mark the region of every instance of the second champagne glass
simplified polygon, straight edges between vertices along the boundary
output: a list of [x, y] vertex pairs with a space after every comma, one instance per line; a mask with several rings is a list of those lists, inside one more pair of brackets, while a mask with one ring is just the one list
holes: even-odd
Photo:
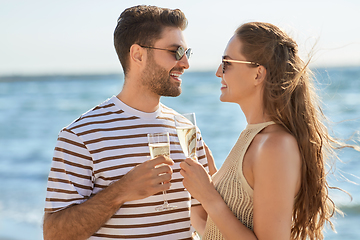
[[[158, 156], [162, 155], [166, 156], [170, 156], [170, 148], [169, 133], [167, 132], [165, 133], [154, 133], [148, 134], [148, 140], [151, 158], [155, 158]], [[163, 191], [164, 203], [160, 206], [155, 208], [156, 211], [161, 211], [174, 209], [177, 207], [169, 204], [166, 197], [166, 191]], [[167, 164], [162, 163], [164, 164], [157, 165], [156, 168]]]
[[174, 116], [175, 124], [176, 129], [180, 144], [181, 147], [186, 157], [192, 157], [190, 158], [196, 157], [197, 138], [196, 135], [196, 122], [195, 113], [186, 113], [188, 114], [176, 115]]

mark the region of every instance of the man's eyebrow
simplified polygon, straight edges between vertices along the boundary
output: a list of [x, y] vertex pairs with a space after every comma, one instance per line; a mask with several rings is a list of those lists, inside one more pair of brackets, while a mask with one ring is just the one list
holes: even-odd
[[[181, 46], [183, 45], [176, 44], [172, 44], [167, 47], [169, 48], [176, 48], [176, 49]], [[186, 48], [183, 46], [185, 49], [189, 49], [187, 48]]]
[[182, 45], [177, 44], [173, 44], [168, 47], [178, 47]]

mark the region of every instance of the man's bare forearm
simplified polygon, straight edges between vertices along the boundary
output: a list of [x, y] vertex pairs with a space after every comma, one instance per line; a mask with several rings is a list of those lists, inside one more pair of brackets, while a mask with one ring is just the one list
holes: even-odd
[[[105, 189], [98, 193], [94, 196], [81, 204], [72, 206], [55, 213], [46, 213], [44, 217], [44, 224], [43, 228], [44, 236], [44, 240], [56, 240], [69, 239], [74, 240], [87, 239], [97, 231], [103, 224], [107, 222], [118, 209], [126, 202], [145, 198], [170, 188], [170, 182], [172, 173], [172, 169], [168, 165], [175, 163], [169, 158], [161, 156], [147, 161], [135, 167], [131, 170], [119, 180], [110, 185]], [[156, 168], [154, 167], [163, 163], [167, 165]]]
[[43, 228], [44, 236], [44, 240], [72, 239], [77, 240], [89, 238], [92, 235], [120, 208], [123, 202], [119, 201], [119, 190], [122, 191], [116, 185], [120, 185], [120, 182], [116, 182], [97, 194], [93, 197], [81, 204], [72, 206], [55, 213], [46, 213], [44, 217], [44, 224]]

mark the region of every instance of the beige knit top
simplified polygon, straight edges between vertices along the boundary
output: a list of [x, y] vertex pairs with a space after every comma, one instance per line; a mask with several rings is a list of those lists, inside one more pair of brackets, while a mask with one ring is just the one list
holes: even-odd
[[[220, 194], [228, 206], [237, 218], [247, 227], [253, 231], [253, 190], [247, 182], [243, 174], [242, 165], [244, 156], [250, 144], [255, 136], [264, 128], [275, 123], [271, 121], [257, 124], [249, 124], [242, 132], [239, 138], [226, 159], [222, 166], [217, 173], [213, 175], [213, 182], [216, 189]], [[219, 240], [224, 238], [210, 217], [208, 217], [204, 233], [203, 240]]]

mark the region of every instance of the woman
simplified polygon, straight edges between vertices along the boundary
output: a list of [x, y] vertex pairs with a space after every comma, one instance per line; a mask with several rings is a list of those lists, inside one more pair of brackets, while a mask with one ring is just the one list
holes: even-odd
[[322, 230], [326, 221], [332, 226], [330, 219], [337, 210], [328, 195], [328, 184], [326, 180], [325, 162], [327, 153], [334, 154], [333, 150], [338, 142], [331, 138], [322, 122], [324, 117], [318, 104], [309, 74], [308, 63], [304, 63], [299, 56], [296, 42], [276, 26], [267, 23], [254, 22], [245, 24], [238, 28], [226, 47], [225, 54], [216, 74], [221, 80], [221, 101], [238, 103], [245, 115], [248, 124], [219, 171], [211, 178], [195, 160], [187, 159], [181, 164], [184, 186], [202, 205], [203, 209], [197, 209], [197, 214], [203, 217], [193, 219], [193, 225], [204, 239], [287, 239], [323, 239]]

